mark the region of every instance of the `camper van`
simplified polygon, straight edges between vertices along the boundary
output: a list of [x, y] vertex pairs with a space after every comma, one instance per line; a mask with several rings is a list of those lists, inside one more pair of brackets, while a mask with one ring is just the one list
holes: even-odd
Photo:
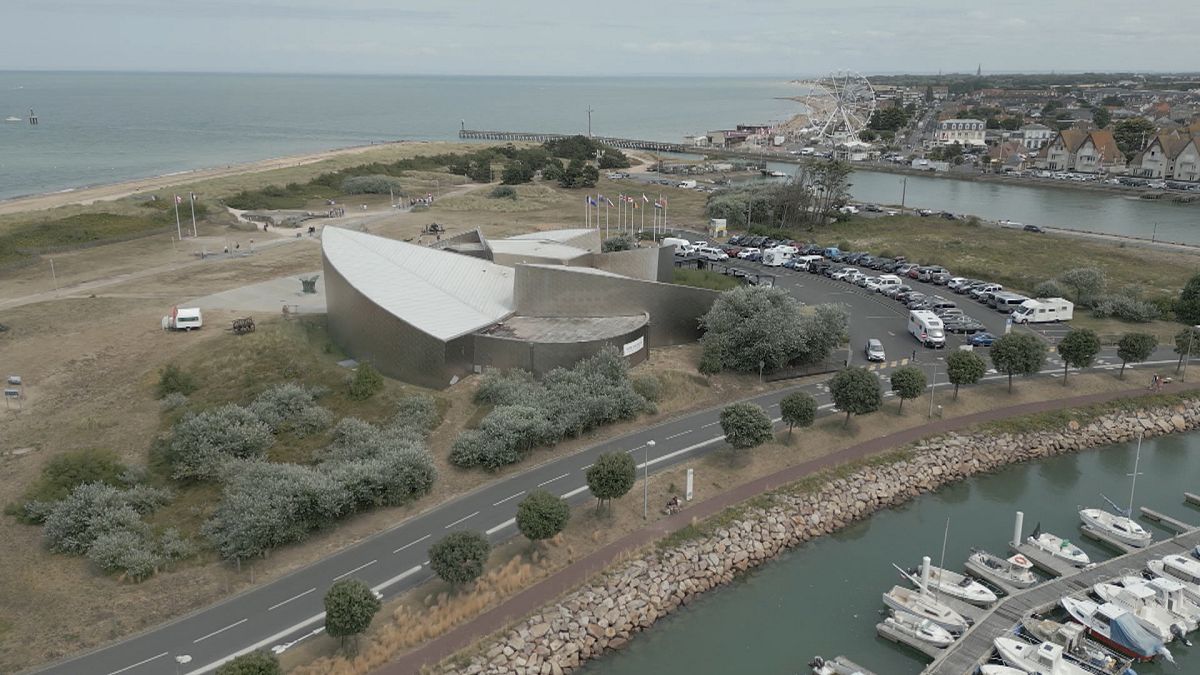
[[1073, 303], [1062, 298], [1041, 298], [1039, 299], [1025, 300], [1021, 305], [1013, 310], [1012, 319], [1014, 323], [1038, 323], [1068, 321], [1073, 318]]
[[909, 333], [925, 347], [936, 348], [942, 348], [945, 344], [945, 335], [942, 321], [930, 310], [914, 310], [909, 313], [908, 328]]
[[802, 256], [793, 256], [793, 258], [795, 269], [801, 269], [807, 271], [812, 271], [811, 265], [816, 262], [822, 261], [824, 256], [816, 255], [804, 255]]
[[762, 263], [767, 266], [781, 266], [798, 253], [798, 249], [794, 246], [782, 245], [770, 248], [763, 252]]
[[163, 330], [178, 330], [189, 331], [193, 329], [198, 329], [202, 327], [202, 316], [200, 308], [186, 308], [172, 307], [170, 315], [163, 317], [162, 322], [162, 326]]
[[883, 274], [878, 277], [878, 285], [876, 290], [881, 293], [890, 288], [894, 288], [902, 285], [902, 280], [897, 276], [893, 274]]
[[681, 238], [669, 237], [661, 239], [661, 246], [675, 246], [675, 255], [685, 255], [693, 252], [693, 247], [690, 241]]

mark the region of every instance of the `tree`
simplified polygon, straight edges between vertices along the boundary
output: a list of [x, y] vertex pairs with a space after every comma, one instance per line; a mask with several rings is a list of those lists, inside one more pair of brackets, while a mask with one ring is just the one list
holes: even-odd
[[1108, 126], [1112, 120], [1111, 112], [1107, 108], [1101, 107], [1095, 109], [1093, 112], [1093, 122], [1097, 127], [1102, 129]]
[[481, 576], [490, 552], [490, 545], [486, 537], [481, 533], [473, 531], [457, 531], [448, 535], [429, 548], [430, 567], [440, 578], [456, 587], [472, 582]]
[[594, 166], [589, 164], [584, 166], [579, 177], [577, 187], [582, 187], [587, 188], [594, 187], [599, 179], [599, 170]]
[[1067, 271], [1058, 277], [1058, 282], [1070, 288], [1073, 292], [1072, 300], [1083, 307], [1090, 307], [1103, 295], [1106, 285], [1106, 279], [1103, 271], [1097, 268], [1076, 268]]
[[1175, 309], [1178, 320], [1189, 325], [1195, 325], [1200, 324], [1200, 274], [1196, 274], [1189, 279], [1181, 291], [1180, 296], [1176, 304]]
[[519, 160], [514, 160], [506, 165], [502, 173], [502, 183], [506, 185], [512, 185], [531, 182], [533, 178], [534, 174], [533, 169], [523, 162]]
[[780, 404], [782, 420], [789, 425], [789, 437], [794, 426], [808, 427], [814, 423], [818, 408], [817, 401], [810, 393], [799, 391], [790, 394], [783, 398]]
[[381, 603], [372, 590], [365, 582], [357, 579], [344, 579], [334, 583], [324, 597], [326, 632], [331, 637], [340, 638], [344, 650], [350, 645], [353, 651], [355, 643], [352, 639], [366, 630], [375, 615], [381, 608]]
[[1178, 332], [1174, 338], [1174, 349], [1175, 353], [1179, 354], [1176, 371], [1178, 373], [1183, 364], [1184, 360], [1194, 353], [1200, 353], [1200, 329], [1190, 326]]
[[956, 350], [949, 355], [946, 360], [949, 382], [955, 385], [954, 399], [957, 399], [959, 388], [962, 384], [975, 384], [982, 378], [986, 371], [986, 365], [982, 357], [972, 351]]
[[704, 334], [701, 341], [705, 353], [723, 368], [741, 372], [758, 373], [760, 367], [767, 373], [789, 365], [816, 363], [826, 358], [842, 343], [846, 330], [846, 312], [838, 305], [818, 305], [808, 312], [787, 290], [772, 287], [744, 286], [722, 294], [700, 321]]
[[471, 163], [467, 176], [472, 182], [481, 183], [490, 183], [493, 179], [490, 156], [484, 156]]
[[994, 366], [997, 371], [1008, 376], [1008, 389], [1011, 393], [1013, 374], [1030, 375], [1037, 373], [1044, 363], [1046, 347], [1037, 337], [1029, 333], [1010, 333], [999, 338], [992, 345], [990, 355]]
[[160, 377], [157, 388], [157, 398], [162, 398], [173, 393], [179, 393], [186, 396], [194, 392], [197, 387], [194, 377], [174, 364], [167, 364], [160, 372]]
[[515, 520], [518, 530], [530, 540], [535, 542], [553, 537], [564, 529], [570, 517], [570, 509], [565, 500], [544, 490], [535, 490], [519, 503]]
[[772, 437], [772, 424], [770, 419], [763, 408], [756, 404], [743, 402], [733, 404], [724, 408], [720, 415], [720, 423], [727, 442], [736, 449], [741, 450], [752, 448], [762, 444]]
[[903, 401], [918, 398], [926, 387], [927, 380], [923, 370], [914, 366], [904, 366], [895, 370], [891, 376], [891, 388], [900, 400], [898, 412], [902, 412]]
[[216, 671], [216, 675], [282, 675], [282, 670], [278, 658], [272, 653], [261, 650], [258, 650], [239, 656], [219, 667]]
[[351, 399], [358, 401], [366, 400], [382, 389], [384, 385], [383, 376], [369, 363], [361, 363], [356, 369], [354, 374], [349, 383], [349, 394]]
[[1057, 346], [1057, 351], [1064, 362], [1064, 372], [1063, 383], [1065, 387], [1070, 366], [1079, 369], [1087, 368], [1092, 364], [1101, 346], [1099, 338], [1095, 332], [1089, 329], [1072, 329], [1060, 342]]
[[872, 373], [861, 367], [849, 367], [838, 372], [829, 382], [831, 398], [838, 409], [847, 413], [843, 428], [847, 425], [852, 414], [867, 414], [878, 410], [882, 404], [882, 392], [879, 379]]
[[597, 499], [598, 506], [624, 495], [633, 487], [636, 479], [636, 464], [629, 452], [615, 451], [600, 455], [592, 466], [587, 469], [586, 482], [591, 492]]
[[1124, 371], [1127, 363], [1140, 363], [1148, 359], [1154, 352], [1157, 347], [1157, 337], [1146, 333], [1132, 332], [1124, 335], [1119, 339], [1117, 354], [1122, 361], [1120, 376], [1123, 380]]
[[1118, 147], [1125, 155], [1128, 160], [1135, 154], [1142, 149], [1155, 132], [1155, 126], [1151, 121], [1143, 117], [1135, 117], [1118, 121], [1113, 128], [1113, 135]]

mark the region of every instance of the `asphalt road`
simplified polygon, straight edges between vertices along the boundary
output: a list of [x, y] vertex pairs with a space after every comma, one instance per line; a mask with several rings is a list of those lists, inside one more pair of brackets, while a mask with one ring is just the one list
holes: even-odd
[[[513, 518], [520, 498], [534, 489], [547, 489], [577, 504], [590, 499], [585, 484], [585, 470], [602, 452], [625, 451], [634, 454], [640, 472], [653, 472], [722, 446], [718, 407], [676, 418], [615, 438], [490, 483], [371, 538], [281, 578], [130, 638], [39, 670], [52, 674], [145, 675], [164, 673], [206, 673], [239, 654], [258, 649], [282, 650], [323, 630], [323, 595], [334, 582], [344, 578], [360, 578], [385, 597], [400, 593], [430, 578], [427, 548], [450, 531], [467, 529], [485, 532], [495, 544], [516, 535]], [[860, 349], [869, 336], [883, 340], [889, 361], [871, 366], [887, 387], [887, 372], [908, 360], [916, 348], [919, 363], [933, 369], [961, 339], [953, 336], [944, 350], [925, 350], [905, 332], [907, 310], [895, 302], [852, 285], [811, 274], [776, 268], [777, 283], [806, 303], [843, 302], [850, 308], [851, 363], [865, 365]], [[994, 334], [1003, 334], [1003, 316], [963, 299], [964, 311], [984, 321]], [[777, 420], [779, 401], [796, 387], [752, 398]], [[824, 414], [833, 412], [826, 387], [821, 383], [801, 387], [816, 396]], [[1061, 364], [1050, 361], [1045, 372], [1061, 374]], [[1165, 363], [1175, 363], [1169, 350], [1155, 355]], [[762, 271], [761, 265], [745, 263], [746, 267]]]

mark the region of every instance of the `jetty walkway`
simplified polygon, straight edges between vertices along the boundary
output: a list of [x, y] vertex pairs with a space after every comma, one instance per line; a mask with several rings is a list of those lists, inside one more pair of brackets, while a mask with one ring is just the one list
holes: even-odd
[[[646, 150], [658, 152], [693, 153], [700, 151], [708, 153], [713, 150], [678, 143], [599, 136], [591, 136], [592, 140], [622, 149]], [[570, 138], [578, 134], [568, 134], [475, 130], [461, 129], [458, 138], [465, 140], [492, 140], [514, 142], [542, 142]]]
[[1096, 584], [1119, 577], [1128, 570], [1143, 570], [1147, 562], [1171, 554], [1186, 554], [1200, 543], [1200, 529], [1191, 530], [1151, 545], [1107, 560], [1089, 569], [1075, 570], [1057, 578], [1007, 596], [989, 610], [961, 637], [940, 653], [924, 671], [922, 675], [967, 675], [976, 672], [978, 667], [992, 654], [994, 638], [1011, 634], [1017, 625], [1030, 615], [1050, 611], [1062, 597], [1085, 592]]

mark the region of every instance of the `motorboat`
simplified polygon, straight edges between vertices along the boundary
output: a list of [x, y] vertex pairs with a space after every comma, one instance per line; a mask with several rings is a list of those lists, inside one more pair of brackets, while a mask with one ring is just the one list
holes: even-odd
[[927, 619], [921, 619], [910, 613], [893, 611], [891, 616], [885, 619], [884, 623], [895, 631], [937, 648], [946, 648], [956, 639], [949, 631]]
[[1009, 637], [1002, 637], [994, 639], [994, 646], [1002, 661], [1027, 673], [1036, 673], [1040, 675], [1091, 675], [1088, 670], [1067, 660], [1062, 646], [1046, 641], [1036, 644], [1032, 644]]
[[1164, 577], [1157, 577], [1147, 580], [1141, 577], [1124, 577], [1121, 581], [1122, 586], [1128, 586], [1139, 583], [1143, 584], [1155, 594], [1157, 603], [1168, 612], [1177, 617], [1185, 623], [1186, 632], [1190, 633], [1200, 627], [1200, 604], [1190, 597], [1181, 583], [1173, 579]]
[[1151, 661], [1160, 656], [1173, 663], [1173, 656], [1162, 640], [1145, 629], [1132, 613], [1111, 603], [1098, 604], [1089, 600], [1083, 600], [1068, 596], [1060, 599], [1059, 603], [1067, 612], [1071, 619], [1083, 625], [1091, 636], [1104, 645], [1139, 661]]
[[1020, 589], [1028, 588], [1040, 582], [1032, 571], [1033, 564], [1025, 556], [1017, 554], [1005, 559], [999, 557], [982, 550], [974, 550], [964, 565], [968, 571], [988, 581], [996, 582]]
[[1147, 561], [1146, 567], [1156, 576], [1173, 579], [1181, 584], [1186, 595], [1200, 604], [1200, 562], [1183, 555], [1171, 554], [1160, 559]]
[[1125, 544], [1138, 548], [1143, 548], [1151, 543], [1152, 535], [1139, 524], [1128, 516], [1111, 513], [1102, 509], [1092, 508], [1080, 509], [1079, 514], [1082, 524]]
[[1053, 643], [1062, 646], [1066, 655], [1096, 672], [1106, 675], [1136, 675], [1130, 667], [1132, 660], [1128, 657], [1120, 654], [1087, 637], [1085, 627], [1078, 623], [1062, 623], [1052, 620], [1029, 617], [1022, 621], [1022, 628], [1025, 635], [1036, 641]]
[[907, 613], [922, 619], [927, 619], [948, 631], [954, 634], [961, 634], [969, 628], [969, 621], [949, 607], [929, 595], [900, 586], [894, 586], [891, 590], [883, 594], [883, 602], [890, 608], [902, 613]]
[[812, 675], [865, 675], [865, 671], [860, 667], [839, 656], [829, 660], [824, 659], [820, 656], [817, 656], [808, 664], [811, 669]]
[[1169, 642], [1179, 637], [1186, 642], [1187, 622], [1167, 610], [1160, 604], [1154, 591], [1147, 587], [1145, 583], [1136, 583], [1125, 587], [1106, 583], [1098, 583], [1093, 588], [1093, 592], [1103, 600], [1131, 612], [1143, 627], [1164, 642]]
[[4, 121], [7, 122], [20, 122], [23, 120], [19, 117], [13, 116], [7, 116]]
[[[927, 592], [940, 593], [963, 600], [972, 604], [986, 606], [996, 602], [998, 598], [992, 590], [968, 576], [949, 570], [934, 566], [930, 566], [928, 580], [926, 587]], [[918, 588], [922, 588], [922, 580], [919, 571], [915, 570], [906, 571], [896, 566], [902, 575]]]
[[1052, 557], [1066, 562], [1076, 567], [1085, 567], [1091, 564], [1088, 554], [1068, 540], [1057, 535], [1047, 532], [1041, 532], [1039, 526], [1026, 540], [1028, 544], [1037, 549], [1046, 553]]
[[1026, 671], [1004, 665], [992, 664], [985, 664], [980, 667], [980, 671], [981, 675], [1026, 675]]

